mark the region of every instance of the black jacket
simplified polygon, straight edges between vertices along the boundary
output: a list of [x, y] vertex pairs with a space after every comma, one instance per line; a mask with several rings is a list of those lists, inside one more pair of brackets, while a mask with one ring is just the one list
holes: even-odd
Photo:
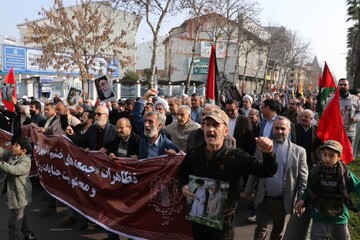
[[[127, 148], [128, 146], [126, 158], [127, 157], [129, 157], [132, 155], [139, 155], [139, 136], [133, 132], [131, 132], [130, 137], [128, 141]], [[120, 141], [120, 137], [116, 136], [115, 141], [109, 143], [109, 145], [105, 145], [104, 147], [108, 150], [108, 153], [113, 153], [116, 155], [118, 147]]]
[[[84, 148], [89, 148], [89, 150], [99, 150], [97, 143], [98, 128], [95, 124], [89, 127], [89, 128], [84, 134], [78, 135], [75, 134], [69, 137], [75, 144]], [[102, 147], [110, 145], [110, 143], [115, 141], [117, 135], [116, 132], [116, 127], [109, 123], [105, 126], [103, 141]]]
[[233, 210], [240, 195], [240, 178], [245, 171], [249, 172], [249, 173], [263, 178], [267, 177], [271, 177], [277, 172], [277, 164], [275, 154], [272, 153], [268, 154], [263, 153], [263, 161], [260, 161], [254, 157], [240, 149], [229, 148], [223, 145], [219, 151], [210, 159], [208, 160], [205, 153], [206, 145], [190, 148], [185, 158], [180, 165], [178, 173], [179, 179], [179, 183], [180, 189], [189, 182], [189, 175], [193, 175], [199, 177], [204, 177], [224, 181], [230, 184], [229, 189], [227, 210]]

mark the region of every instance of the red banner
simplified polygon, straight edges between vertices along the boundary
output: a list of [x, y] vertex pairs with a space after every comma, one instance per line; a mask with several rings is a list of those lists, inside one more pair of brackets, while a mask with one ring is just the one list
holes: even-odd
[[[105, 155], [94, 151], [87, 152], [83, 149], [73, 144], [70, 140], [63, 136], [45, 136], [36, 132], [35, 128], [31, 126], [25, 126], [22, 133], [31, 137], [35, 144], [34, 154], [41, 184], [53, 196], [71, 207], [87, 218], [108, 230], [127, 237], [150, 239], [191, 239], [191, 229], [190, 222], [185, 220], [186, 200], [178, 189], [176, 173], [179, 165], [183, 159], [183, 156], [168, 157], [166, 156], [136, 161], [125, 158], [110, 162]], [[1, 139], [6, 139], [1, 131]]]

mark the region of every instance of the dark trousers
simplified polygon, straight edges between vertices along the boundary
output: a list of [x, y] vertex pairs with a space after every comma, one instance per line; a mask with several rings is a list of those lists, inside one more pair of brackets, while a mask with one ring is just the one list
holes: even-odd
[[285, 231], [284, 240], [294, 240], [292, 239], [301, 240], [305, 240], [307, 236], [308, 231], [311, 220], [311, 211], [310, 209], [306, 209], [306, 211], [299, 217], [295, 214], [291, 215]]
[[283, 238], [284, 232], [289, 216], [290, 215], [285, 212], [283, 197], [273, 198], [269, 197], [265, 197], [262, 203], [257, 206], [257, 210], [256, 214], [257, 220], [257, 226], [255, 230], [254, 239], [257, 240], [266, 240], [269, 234], [270, 230], [271, 223], [272, 225], [272, 230], [270, 236], [270, 240], [279, 240]]
[[8, 223], [9, 233], [9, 239], [12, 240], [18, 240], [23, 239], [23, 237], [21, 233], [26, 236], [31, 235], [32, 233], [29, 229], [26, 219], [25, 214], [25, 206], [24, 208], [16, 209], [10, 209], [10, 218]]

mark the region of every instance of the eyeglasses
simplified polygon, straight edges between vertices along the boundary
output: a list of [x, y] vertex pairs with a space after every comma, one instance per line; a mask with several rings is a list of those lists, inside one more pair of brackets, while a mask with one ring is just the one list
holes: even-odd
[[98, 116], [102, 116], [100, 115], [105, 114], [107, 113], [102, 113], [96, 112], [95, 115]]

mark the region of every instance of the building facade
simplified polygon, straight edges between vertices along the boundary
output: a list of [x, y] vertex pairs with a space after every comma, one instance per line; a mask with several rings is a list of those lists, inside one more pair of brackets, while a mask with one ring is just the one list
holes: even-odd
[[[47, 71], [50, 69], [39, 69], [38, 73], [33, 71], [25, 72], [15, 68], [15, 73], [22, 74], [21, 81], [26, 82], [26, 90], [20, 90], [24, 95], [38, 97], [44, 96], [47, 97], [51, 97], [57, 94], [62, 97], [66, 97], [68, 91], [70, 87], [74, 87], [87, 90], [89, 88], [89, 97], [94, 98], [98, 97], [92, 80], [83, 82], [79, 80], [79, 74], [60, 71]], [[91, 8], [104, 13], [104, 17], [114, 19], [114, 24], [112, 33], [110, 35], [110, 39], [113, 39], [118, 36], [121, 36], [124, 31], [127, 33], [123, 36], [122, 42], [126, 42], [126, 47], [120, 49], [121, 53], [117, 60], [119, 64], [115, 64], [117, 69], [112, 80], [119, 79], [124, 76], [124, 72], [128, 70], [135, 71], [136, 43], [136, 33], [141, 19], [138, 15], [120, 10], [114, 9], [107, 5], [99, 3], [92, 3]], [[27, 22], [17, 25], [20, 32], [20, 46], [29, 49], [35, 49], [32, 51], [41, 51], [36, 44], [28, 42], [29, 30], [28, 25], [32, 22]], [[65, 8], [66, 12], [71, 15], [81, 6], [78, 5]], [[119, 99], [121, 94], [120, 95], [119, 85], [114, 84], [114, 91]], [[33, 21], [40, 24], [43, 22], [47, 22], [50, 20], [45, 18]], [[103, 52], [103, 56], [112, 56], [111, 49]], [[120, 64], [123, 59], [127, 59], [128, 60], [126, 65]], [[99, 61], [104, 61], [104, 59], [99, 59]]]

